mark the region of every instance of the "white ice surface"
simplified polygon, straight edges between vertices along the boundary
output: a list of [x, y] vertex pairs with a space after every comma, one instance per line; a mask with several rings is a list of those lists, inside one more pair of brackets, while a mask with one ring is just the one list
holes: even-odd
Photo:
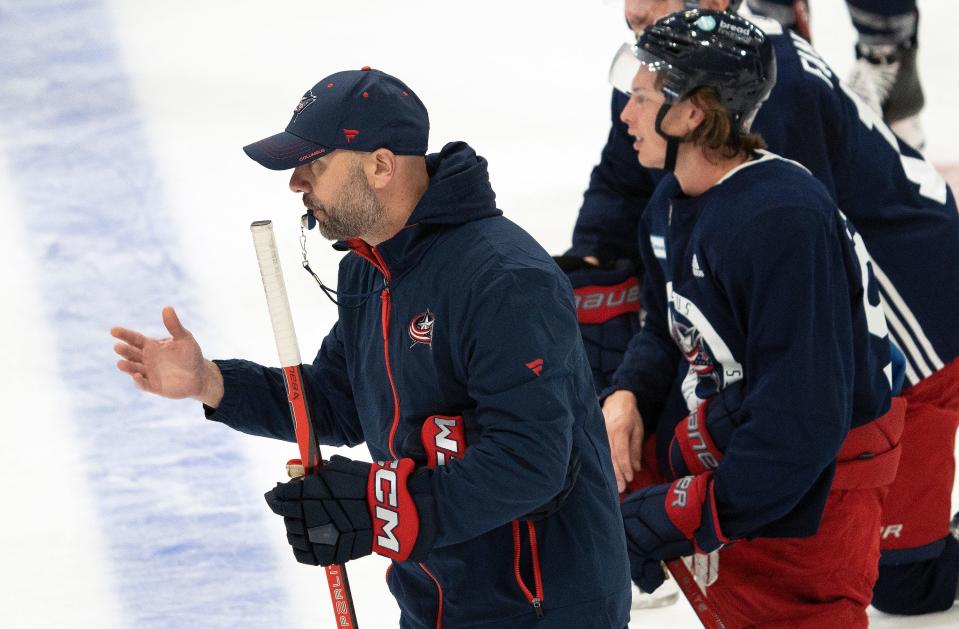
[[[240, 356], [271, 364], [277, 360], [247, 225], [255, 219], [274, 220], [301, 348], [309, 358], [332, 323], [335, 311], [298, 266], [299, 199], [286, 190], [287, 174], [263, 170], [244, 156], [239, 147], [281, 129], [302, 92], [331, 71], [370, 65], [400, 76], [414, 88], [431, 111], [431, 150], [450, 140], [465, 139], [488, 159], [499, 206], [553, 252], [566, 248], [581, 195], [608, 130], [609, 90], [605, 77], [611, 55], [626, 36], [619, 1], [582, 2], [318, 1], [256, 2], [252, 1], [116, 0], [107, 3], [112, 26], [101, 36], [114, 42], [131, 88], [151, 170], [124, 174], [135, 187], [159, 198], [118, 212], [157, 212], [143, 219], [167, 222], [159, 231], [186, 276], [192, 303], [184, 317], [211, 356]], [[103, 442], [78, 433], [91, 417], [76, 417], [74, 393], [56, 366], [75, 357], [74, 342], [56, 336], [57, 296], [41, 291], [45, 240], [35, 234], [36, 211], [23, 190], [48, 190], [64, 183], [61, 169], [25, 175], [5, 159], [10, 142], [0, 128], [0, 208], [6, 229], [0, 232], [3, 347], [6, 360], [0, 361], [3, 437], [0, 441], [0, 627], [163, 627], [266, 626], [231, 614], [252, 579], [263, 579], [286, 594], [285, 611], [269, 624], [333, 625], [322, 572], [293, 562], [278, 518], [267, 517], [260, 495], [282, 476], [282, 464], [295, 453], [292, 445], [230, 435], [225, 427], [207, 426], [190, 405], [170, 403], [168, 431], [196, 431], [197, 439], [223, 439], [236, 459], [213, 458], [219, 467], [159, 453], [153, 473], [137, 475], [140, 486], [164, 498], [161, 513], [187, 523], [192, 554], [214, 557], [228, 540], [218, 525], [208, 527], [184, 477], [212, 487], [228, 478], [245, 546], [270, 559], [261, 570], [237, 575], [218, 570], [219, 559], [181, 562], [183, 581], [197, 582], [205, 604], [224, 606], [222, 614], [192, 615], [188, 588], [178, 601], [164, 595], [164, 581], [173, 592], [177, 571], [168, 567], [161, 581], [140, 580], [135, 565], [149, 572], [151, 563], [128, 546], [111, 547], [112, 492], [124, 479], [94, 472]], [[928, 104], [924, 116], [931, 157], [939, 164], [957, 163], [955, 52], [949, 29], [952, 2], [926, 0], [923, 7], [921, 66]], [[385, 559], [369, 558], [349, 565], [360, 622], [365, 629], [396, 626], [397, 610], [384, 584]], [[180, 295], [149, 295], [148, 303], [130, 304], [120, 313], [93, 302], [72, 315], [88, 317], [87, 339], [109, 350], [108, 325], [131, 323], [160, 334], [158, 305]], [[841, 0], [813, 0], [816, 45], [842, 75], [851, 64], [852, 31]], [[631, 627], [698, 627], [687, 606], [683, 604], [635, 614]], [[874, 616], [874, 627], [956, 627], [959, 610], [945, 614], [915, 620]], [[95, 183], [56, 190], [66, 202], [49, 206], [49, 221], [58, 221], [74, 199], [102, 202]], [[338, 255], [311, 233], [310, 259], [322, 278], [333, 283]], [[124, 506], [122, 527], [139, 526], [148, 537], [159, 515], [140, 503]], [[108, 269], [91, 275], [77, 271], [78, 281], [129, 291], [137, 276], [113, 277]], [[99, 384], [135, 402], [141, 394], [119, 377]], [[138, 415], [122, 417], [135, 440]], [[37, 108], [67, 108], [71, 103], [40, 101]], [[117, 438], [113, 460], [123, 461], [123, 438]], [[342, 452], [369, 459], [363, 447]], [[59, 3], [38, 1], [52, 12]], [[6, 15], [0, 1], [0, 29]], [[35, 81], [47, 80], [41, 67]]]
[[[15, 212], [4, 211], [4, 229], [0, 231], [0, 251], [4, 252], [0, 286], [0, 294], [17, 298], [4, 300], [2, 321], [4, 332], [3, 350], [8, 359], [0, 361], [0, 379], [3, 400], [2, 423], [4, 436], [0, 441], [0, 496], [3, 502], [0, 539], [0, 625], [11, 627], [41, 627], [66, 618], [75, 626], [122, 627], [109, 563], [103, 551], [103, 534], [95, 509], [88, 499], [89, 489], [84, 461], [74, 447], [77, 429], [69, 420], [64, 397], [51, 373], [49, 360], [55, 353], [44, 319], [35, 315], [41, 311], [34, 264], [27, 249], [23, 225]], [[11, 208], [15, 204], [3, 160], [0, 155], [0, 207]]]

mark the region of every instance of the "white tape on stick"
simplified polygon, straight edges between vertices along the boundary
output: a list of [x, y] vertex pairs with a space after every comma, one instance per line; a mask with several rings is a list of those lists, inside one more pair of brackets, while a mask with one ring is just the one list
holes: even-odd
[[280, 362], [282, 367], [298, 366], [302, 363], [295, 333], [293, 321], [271, 220], [252, 222], [251, 227], [255, 249], [262, 279]]

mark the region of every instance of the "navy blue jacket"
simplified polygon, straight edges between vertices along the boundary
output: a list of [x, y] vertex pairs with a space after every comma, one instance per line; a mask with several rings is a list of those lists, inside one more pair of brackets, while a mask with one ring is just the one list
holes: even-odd
[[[431, 184], [402, 231], [374, 249], [356, 240], [339, 267], [339, 317], [312, 364], [304, 366], [312, 417], [324, 445], [367, 445], [374, 459], [387, 460], [410, 455], [404, 444], [417, 441], [424, 419], [433, 414], [458, 414], [471, 408], [466, 433], [478, 435], [462, 458], [431, 473], [440, 531], [434, 549], [424, 563], [394, 563], [387, 581], [402, 610], [402, 628], [432, 629], [441, 615], [443, 627], [510, 628], [625, 628], [630, 599], [627, 558], [606, 433], [579, 334], [570, 284], [554, 262], [527, 233], [502, 216], [489, 183], [486, 161], [464, 143], [452, 143], [426, 160]], [[219, 361], [226, 389], [222, 403], [211, 418], [251, 434], [295, 441], [280, 372], [244, 361]], [[562, 508], [535, 524], [542, 570], [545, 617], [538, 621], [514, 576], [512, 522], [548, 502], [564, 489], [571, 455], [579, 457], [579, 472]], [[434, 320], [430, 342], [414, 341], [410, 324], [428, 310]], [[522, 573], [529, 590], [533, 588], [529, 545], [523, 525]]]
[[801, 166], [767, 152], [740, 167], [697, 198], [684, 196], [673, 174], [662, 180], [641, 219], [639, 247], [646, 270], [642, 299], [647, 312], [644, 328], [633, 340], [611, 386], [635, 392], [643, 414], [654, 413], [648, 403], [666, 398], [680, 362], [687, 366], [696, 400], [706, 400], [733, 384], [744, 390], [740, 418], [714, 476], [719, 522], [728, 538], [806, 536], [816, 532], [835, 469], [835, 459], [850, 429], [877, 418], [888, 410], [891, 378], [888, 337], [876, 287], [868, 271], [868, 255], [822, 185]]
[[[907, 386], [930, 376], [959, 355], [959, 335], [955, 334], [955, 313], [959, 312], [959, 265], [945, 263], [959, 250], [959, 213], [952, 193], [932, 166], [882, 124], [881, 119], [842, 87], [838, 78], [805, 40], [771, 20], [753, 19], [767, 33], [775, 49], [778, 69], [777, 83], [751, 127], [763, 136], [772, 152], [805, 165], [824, 186], [861, 235], [873, 259], [892, 338], [907, 356], [906, 377]], [[628, 237], [636, 232], [642, 212], [662, 171], [649, 171], [639, 164], [625, 125], [618, 119], [627, 97], [615, 91], [612, 102], [612, 129], [600, 162], [594, 169], [574, 231], [572, 254], [609, 258], [628, 257], [638, 262], [637, 241]]]

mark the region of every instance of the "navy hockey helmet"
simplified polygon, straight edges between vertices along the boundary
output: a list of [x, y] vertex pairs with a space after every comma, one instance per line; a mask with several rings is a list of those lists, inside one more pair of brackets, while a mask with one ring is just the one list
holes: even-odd
[[772, 44], [761, 30], [746, 19], [734, 13], [693, 9], [668, 15], [645, 30], [635, 46], [625, 44], [616, 56], [610, 71], [610, 82], [620, 91], [630, 94], [633, 77], [643, 67], [661, 74], [663, 81], [661, 90], [665, 100], [657, 119], [657, 132], [669, 141], [672, 159], [667, 154], [667, 170], [672, 168], [679, 139], [669, 136], [660, 129], [662, 120], [671, 105], [684, 99], [694, 90], [701, 87], [713, 88], [728, 111], [734, 128], [742, 132], [748, 132], [751, 122], [773, 88], [776, 78], [776, 62]]

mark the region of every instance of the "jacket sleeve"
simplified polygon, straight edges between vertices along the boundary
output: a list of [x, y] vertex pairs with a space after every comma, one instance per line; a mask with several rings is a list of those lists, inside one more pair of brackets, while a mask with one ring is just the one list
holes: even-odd
[[844, 260], [842, 235], [822, 217], [797, 207], [768, 212], [744, 227], [726, 245], [715, 270], [742, 328], [746, 331], [744, 421], [733, 433], [724, 458], [715, 472], [716, 505], [725, 535], [734, 539], [749, 536], [792, 511], [817, 483], [832, 473], [832, 465], [851, 425], [854, 369], [852, 305]]
[[602, 399], [617, 390], [628, 390], [636, 395], [639, 410], [648, 431], [652, 427], [651, 422], [657, 417], [675, 380], [682, 357], [669, 332], [665, 279], [660, 262], [656, 257], [650, 239], [649, 218], [643, 220], [638, 239], [644, 270], [641, 302], [646, 313], [642, 329], [629, 343], [622, 363], [612, 377], [610, 387], [601, 394]]
[[632, 138], [628, 135], [626, 126], [619, 118], [627, 97], [614, 91], [612, 101], [612, 124], [607, 142], [602, 152], [600, 162], [594, 167], [573, 232], [572, 247], [566, 255], [581, 257], [591, 255], [606, 260], [625, 258], [635, 261], [639, 258], [636, 239], [640, 218], [655, 186], [650, 172], [639, 164]]
[[[282, 371], [278, 368], [265, 367], [247, 360], [231, 359], [214, 361], [220, 368], [224, 381], [224, 396], [218, 408], [205, 407], [207, 418], [223, 423], [237, 430], [248, 434], [295, 442], [296, 438], [290, 413]], [[301, 366], [312, 423], [322, 445], [336, 446], [346, 445], [353, 446], [364, 441], [347, 374], [344, 351], [337, 322], [326, 337], [313, 363]]]
[[440, 529], [437, 547], [464, 542], [529, 513], [556, 496], [563, 487], [572, 446], [573, 429], [576, 413], [583, 414], [587, 404], [596, 404], [589, 372], [580, 339], [570, 285], [557, 269], [525, 268], [482, 272], [474, 285], [479, 288], [469, 296], [468, 312], [450, 332], [461, 338], [459, 356], [466, 374], [468, 396], [476, 403], [475, 415], [481, 434], [456, 463], [436, 468], [432, 476]]

